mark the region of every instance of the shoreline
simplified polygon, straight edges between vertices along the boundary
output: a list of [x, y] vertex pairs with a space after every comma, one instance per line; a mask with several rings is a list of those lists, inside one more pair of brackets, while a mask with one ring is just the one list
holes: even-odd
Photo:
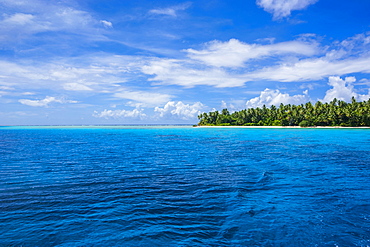
[[179, 125], [171, 124], [167, 125], [161, 124], [155, 125], [157, 124], [148, 124], [144, 125], [27, 125], [9, 126], [3, 125], [5, 126], [0, 126], [0, 130], [3, 129], [55, 129], [101, 129], [128, 129], [133, 128], [137, 129], [148, 128], [199, 128], [222, 129], [267, 129], [370, 129], [370, 126], [351, 127], [335, 126], [314, 126], [310, 127], [290, 126], [235, 126], [237, 125], [229, 126], [203, 126], [187, 124], [177, 124]]
[[290, 126], [200, 126], [196, 125], [198, 126], [194, 126], [194, 128], [242, 128], [253, 129], [257, 128], [272, 129], [370, 129], [370, 127], [369, 126], [357, 127], [353, 127], [333, 126], [314, 126], [310, 127]]

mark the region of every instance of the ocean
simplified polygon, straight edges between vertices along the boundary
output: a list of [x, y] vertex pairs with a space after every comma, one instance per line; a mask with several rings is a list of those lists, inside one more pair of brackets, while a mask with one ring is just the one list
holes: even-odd
[[189, 126], [95, 126], [75, 127], [52, 126], [24, 127], [0, 127], [0, 246], [199, 246], [370, 246], [370, 129], [259, 129], [193, 128]]

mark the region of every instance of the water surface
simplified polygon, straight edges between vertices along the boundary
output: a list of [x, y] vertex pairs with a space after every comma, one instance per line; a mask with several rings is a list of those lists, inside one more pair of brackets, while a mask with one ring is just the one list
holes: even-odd
[[97, 126], [87, 127], [0, 127], [0, 246], [270, 246], [370, 246], [370, 130], [364, 129], [208, 129], [185, 127], [164, 127]]

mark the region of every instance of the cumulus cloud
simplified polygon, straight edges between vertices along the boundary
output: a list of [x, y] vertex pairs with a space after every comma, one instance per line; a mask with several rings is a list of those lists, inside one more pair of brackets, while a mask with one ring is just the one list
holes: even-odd
[[313, 4], [317, 2], [319, 0], [257, 0], [256, 3], [266, 11], [272, 14], [273, 14], [273, 19], [276, 20], [289, 16], [293, 10], [299, 10], [304, 9], [308, 6]]
[[146, 114], [145, 113], [144, 114], [142, 109], [135, 109], [131, 111], [127, 110], [109, 110], [105, 109], [105, 110], [100, 112], [96, 111], [94, 111], [93, 116], [99, 118], [103, 118], [107, 119], [112, 118], [137, 118], [142, 119], [146, 118]]
[[[334, 98], [348, 102], [350, 102], [352, 97], [359, 101], [365, 101], [369, 100], [370, 96], [370, 89], [368, 94], [361, 94], [357, 93], [354, 87], [354, 83], [356, 82], [356, 77], [346, 77], [343, 79], [338, 76], [330, 76], [329, 79], [328, 85], [333, 87], [326, 91], [324, 98], [319, 100], [325, 102], [331, 102]], [[246, 102], [246, 108], [252, 108], [261, 107], [264, 105], [269, 106], [273, 105], [278, 106], [282, 103], [285, 104], [293, 104], [297, 105], [305, 103], [312, 100], [309, 95], [307, 90], [302, 93], [304, 94], [296, 95], [292, 96], [286, 93], [282, 93], [279, 89], [274, 90], [266, 88], [265, 90], [260, 93], [260, 96], [251, 99]]]
[[50, 103], [54, 103], [52, 102], [64, 104], [69, 103], [77, 103], [77, 101], [68, 100], [61, 98], [57, 98], [49, 96], [46, 96], [46, 98], [41, 100], [37, 100], [21, 99], [18, 101], [22, 104], [34, 107], [48, 107]]
[[336, 98], [339, 100], [344, 100], [342, 101], [350, 102], [352, 97], [356, 97], [354, 98], [359, 101], [364, 101], [369, 99], [370, 97], [370, 90], [367, 95], [363, 95], [356, 93], [354, 87], [353, 83], [356, 81], [356, 77], [345, 77], [344, 80], [337, 76], [330, 76], [329, 79], [328, 85], [332, 86], [332, 88], [327, 91], [326, 92], [324, 99], [321, 101], [328, 102], [329, 102]]
[[187, 3], [185, 3], [178, 5], [166, 8], [159, 8], [150, 10], [149, 13], [154, 14], [161, 15], [165, 15], [173, 17], [177, 17], [177, 12], [183, 10], [185, 10], [190, 7], [191, 3], [189, 2]]
[[251, 59], [261, 59], [278, 55], [286, 55], [291, 54], [307, 56], [312, 56], [318, 52], [318, 48], [316, 43], [310, 43], [299, 41], [282, 42], [280, 43], [264, 45], [256, 44], [250, 44], [244, 43], [236, 39], [231, 39], [226, 42], [214, 41], [207, 43], [204, 50], [187, 49], [188, 56], [193, 59], [201, 61], [207, 65], [219, 67], [243, 67], [245, 62]]
[[282, 103], [285, 104], [293, 104], [297, 105], [299, 104], [303, 104], [309, 101], [310, 101], [310, 97], [308, 96], [308, 92], [307, 90], [302, 93], [304, 94], [290, 96], [289, 94], [285, 93], [281, 93], [279, 89], [274, 90], [266, 88], [265, 90], [261, 92], [260, 96], [251, 99], [246, 102], [246, 107], [248, 108], [252, 108], [261, 107], [264, 105], [269, 106], [273, 105], [278, 106]]
[[201, 112], [200, 111], [204, 106], [201, 102], [197, 102], [192, 105], [188, 104], [184, 104], [184, 103], [180, 101], [177, 102], [173, 101], [169, 101], [163, 108], [157, 107], [155, 107], [154, 111], [159, 113], [159, 117], [176, 117], [185, 120], [196, 118]]

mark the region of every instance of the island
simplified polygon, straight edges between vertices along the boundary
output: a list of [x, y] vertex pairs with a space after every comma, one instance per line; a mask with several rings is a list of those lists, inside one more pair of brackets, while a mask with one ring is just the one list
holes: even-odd
[[306, 104], [294, 105], [289, 104], [285, 105], [281, 103], [279, 107], [274, 106], [268, 107], [264, 106], [255, 108], [250, 108], [230, 113], [228, 109], [224, 109], [220, 112], [214, 111], [207, 113], [203, 113], [198, 116], [199, 121], [198, 126], [283, 126], [312, 127], [317, 126], [362, 127], [366, 127], [370, 126], [370, 99], [362, 102], [357, 102], [353, 96], [350, 103], [335, 98], [330, 102], [325, 103], [318, 101], [314, 104], [307, 102]]

